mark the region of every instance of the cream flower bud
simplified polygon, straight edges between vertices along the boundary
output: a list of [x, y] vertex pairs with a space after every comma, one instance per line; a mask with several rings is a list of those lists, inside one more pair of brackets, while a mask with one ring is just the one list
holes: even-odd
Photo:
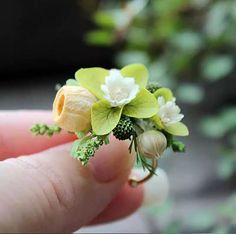
[[57, 93], [53, 105], [53, 115], [55, 123], [60, 127], [65, 130], [73, 132], [84, 131], [88, 131], [91, 126], [91, 108], [94, 102], [96, 102], [96, 97], [90, 93], [87, 89], [79, 86], [63, 86]]
[[139, 135], [137, 139], [138, 149], [141, 154], [146, 157], [149, 158], [157, 157], [158, 160], [166, 148], [167, 146], [167, 141], [165, 136], [162, 132], [154, 130], [149, 130]]

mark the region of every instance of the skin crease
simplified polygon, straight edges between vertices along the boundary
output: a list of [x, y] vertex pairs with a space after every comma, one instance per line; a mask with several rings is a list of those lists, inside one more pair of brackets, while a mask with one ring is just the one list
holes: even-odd
[[33, 137], [29, 131], [31, 124], [39, 122], [50, 123], [51, 115], [49, 112], [41, 111], [23, 111], [13, 112], [9, 111], [0, 113], [0, 164], [0, 232], [72, 232], [85, 225], [101, 223], [112, 221], [129, 215], [141, 205], [143, 197], [143, 190], [142, 185], [134, 189], [126, 184], [135, 157], [128, 155], [126, 143], [112, 139], [110, 144], [99, 149], [95, 156], [86, 167], [82, 166], [79, 162], [74, 160], [68, 153], [72, 143], [64, 144], [76, 138], [71, 134], [63, 133], [50, 139], [46, 137]]

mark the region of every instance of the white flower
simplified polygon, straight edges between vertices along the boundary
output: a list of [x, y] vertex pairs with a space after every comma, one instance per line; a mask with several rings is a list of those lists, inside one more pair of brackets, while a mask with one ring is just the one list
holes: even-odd
[[123, 106], [128, 103], [135, 98], [137, 94], [139, 91], [139, 86], [135, 83], [135, 79], [131, 77], [123, 77], [119, 70], [115, 69], [110, 69], [110, 74], [106, 77], [105, 78], [105, 84], [101, 85], [101, 89], [104, 93], [105, 94], [104, 98], [109, 101], [112, 107], [121, 106]]
[[163, 96], [159, 96], [157, 100], [160, 108], [158, 114], [163, 124], [167, 126], [181, 121], [183, 119], [184, 115], [180, 113], [180, 109], [178, 105], [177, 106], [175, 102], [176, 100], [174, 97], [172, 101], [169, 101], [165, 102], [165, 100]]

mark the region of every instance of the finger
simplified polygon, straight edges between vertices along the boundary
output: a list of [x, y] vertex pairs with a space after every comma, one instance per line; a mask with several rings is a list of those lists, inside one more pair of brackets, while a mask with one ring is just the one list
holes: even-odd
[[144, 195], [143, 186], [139, 186], [135, 188], [130, 187], [127, 183], [123, 188], [112, 201], [106, 208], [103, 212], [98, 215], [90, 224], [97, 224], [114, 221], [115, 220], [126, 217], [138, 209], [141, 205], [142, 204]]
[[68, 145], [59, 146], [31, 156], [32, 157], [21, 157], [14, 159], [10, 159], [0, 162], [0, 174], [5, 176], [0, 176], [0, 203], [1, 207], [0, 212], [0, 232], [71, 232], [76, 230], [80, 227], [89, 223], [105, 209], [122, 187], [127, 180], [131, 168], [133, 164], [134, 158], [128, 154], [127, 145], [123, 142], [112, 139], [111, 144], [101, 148], [90, 162], [88, 166], [84, 167], [77, 161], [69, 156], [69, 152]]
[[10, 157], [14, 157], [20, 155], [25, 155], [35, 153], [60, 144], [68, 142], [76, 138], [74, 135], [63, 132], [50, 138], [46, 136], [33, 136], [30, 131], [31, 126], [36, 123], [45, 123], [52, 124], [52, 116], [51, 112], [47, 111], [4, 111], [0, 113], [0, 160]]

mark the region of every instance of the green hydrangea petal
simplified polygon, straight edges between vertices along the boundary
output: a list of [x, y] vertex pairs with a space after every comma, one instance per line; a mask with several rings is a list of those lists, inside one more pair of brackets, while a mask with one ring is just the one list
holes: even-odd
[[104, 95], [101, 89], [101, 84], [104, 84], [105, 82], [105, 77], [109, 75], [109, 71], [105, 69], [97, 67], [93, 67], [95, 68], [85, 68], [80, 69], [75, 73], [75, 77], [79, 82], [81, 86], [87, 89], [98, 98], [101, 99], [102, 99]]
[[169, 125], [170, 126], [165, 126], [165, 131], [166, 131], [171, 134], [177, 136], [188, 136], [189, 134], [189, 132], [187, 126], [181, 122], [177, 122], [177, 123]]
[[171, 101], [173, 99], [173, 95], [171, 90], [168, 88], [162, 88], [158, 89], [158, 90], [154, 92], [154, 95], [157, 99], [159, 96], [163, 96], [166, 102], [167, 101]]
[[141, 89], [137, 95], [135, 99], [132, 100], [129, 104], [125, 105], [123, 110], [123, 114], [130, 117], [139, 118], [149, 118], [157, 114], [158, 110], [158, 105], [155, 96], [145, 89]]
[[73, 79], [69, 79], [66, 81], [66, 85], [71, 86], [79, 86], [79, 82], [77, 80]]
[[92, 124], [92, 128], [96, 135], [104, 135], [109, 133], [115, 128], [119, 121], [121, 116], [122, 110], [122, 108], [116, 107], [111, 107], [109, 103], [107, 101], [103, 100], [97, 102], [93, 105], [91, 114]]
[[135, 83], [139, 85], [141, 88], [145, 88], [147, 84], [149, 74], [147, 68], [142, 64], [131, 64], [126, 66], [121, 69], [121, 74], [126, 77], [131, 77], [135, 78]]
[[151, 117], [151, 119], [157, 129], [161, 130], [164, 129], [164, 125], [163, 125], [161, 120], [159, 116], [157, 115], [153, 115], [155, 116]]

